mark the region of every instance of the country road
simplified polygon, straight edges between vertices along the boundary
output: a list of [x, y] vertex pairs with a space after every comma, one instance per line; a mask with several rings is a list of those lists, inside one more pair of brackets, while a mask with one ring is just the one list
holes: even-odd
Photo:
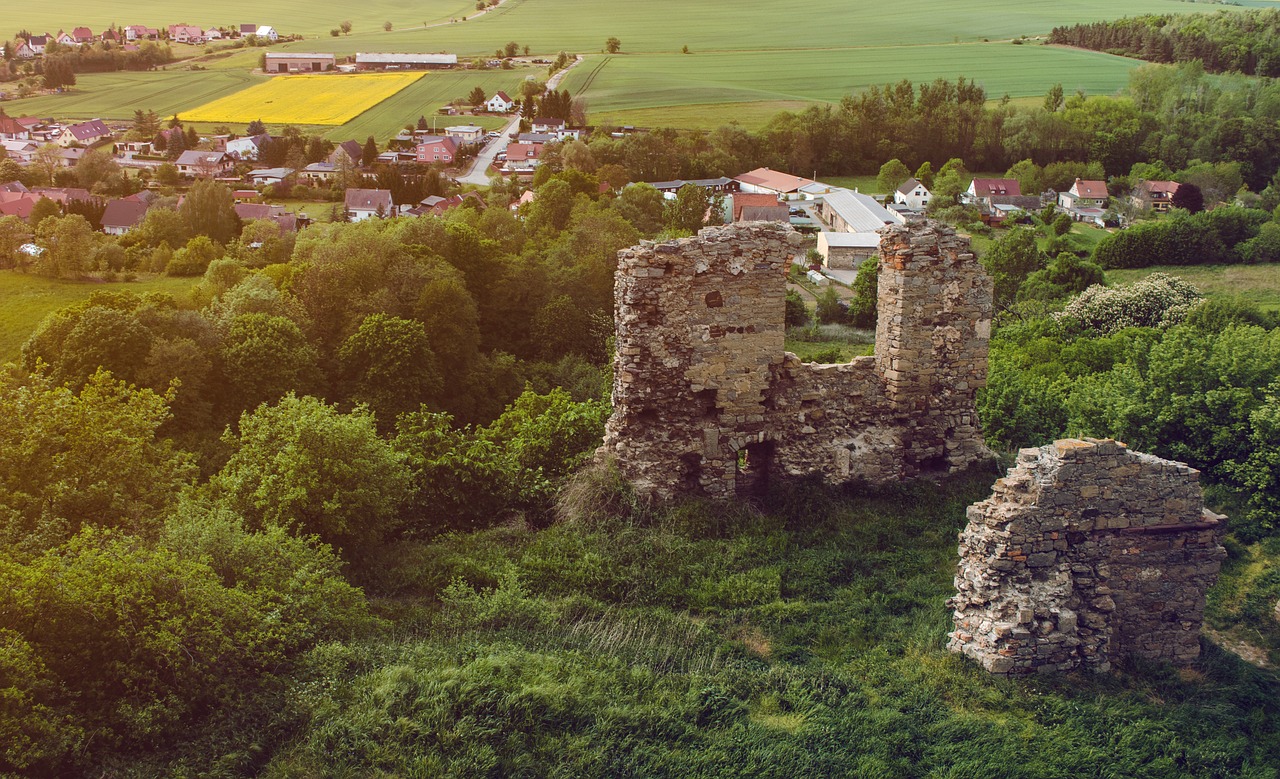
[[[519, 126], [521, 116], [517, 113], [508, 124], [502, 129], [499, 137], [490, 140], [478, 154], [466, 174], [457, 178], [458, 183], [482, 186], [489, 186], [489, 169], [500, 150], [504, 149], [511, 140], [510, 134]], [[566, 73], [583, 61], [579, 55], [572, 63], [552, 76], [547, 83], [547, 89], [556, 89]]]

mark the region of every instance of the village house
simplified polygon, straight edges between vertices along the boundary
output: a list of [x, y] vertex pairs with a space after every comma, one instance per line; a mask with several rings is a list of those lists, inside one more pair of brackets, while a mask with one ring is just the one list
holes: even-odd
[[108, 202], [100, 222], [104, 233], [111, 235], [123, 235], [138, 225], [144, 217], [147, 210], [147, 204], [136, 200], [116, 199]]
[[451, 209], [459, 207], [465, 203], [469, 203], [479, 210], [484, 210], [487, 206], [483, 198], [474, 191], [469, 191], [460, 195], [454, 195], [449, 197], [433, 196], [428, 196], [420, 201], [418, 205], [408, 211], [408, 215], [416, 216], [431, 215], [440, 215]]
[[203, 36], [206, 41], [213, 40], [220, 40], [224, 37], [222, 33], [217, 27], [211, 27], [203, 31]]
[[265, 56], [265, 73], [297, 73], [324, 72], [333, 70], [336, 65], [336, 58], [334, 54], [318, 53], [268, 52]]
[[908, 207], [913, 210], [925, 210], [931, 197], [931, 192], [923, 184], [914, 178], [909, 178], [896, 189], [894, 195], [894, 202]]
[[1172, 199], [1179, 186], [1178, 182], [1168, 181], [1140, 181], [1134, 189], [1130, 199], [1131, 203], [1138, 209], [1142, 211], [1153, 211], [1157, 213], [1167, 212], [1172, 206]]
[[94, 119], [89, 121], [70, 125], [64, 128], [57, 138], [57, 144], [63, 147], [68, 147], [73, 145], [84, 146], [90, 146], [111, 138], [112, 133], [101, 119]]
[[168, 26], [168, 36], [169, 40], [179, 43], [192, 44], [199, 44], [203, 42], [203, 29], [197, 26], [181, 24], [172, 24]]
[[258, 186], [267, 186], [282, 183], [296, 172], [294, 169], [285, 167], [277, 167], [275, 168], [257, 169], [249, 172], [248, 176], [253, 185]]
[[515, 107], [516, 103], [505, 92], [500, 90], [486, 101], [485, 106], [488, 111], [494, 113], [508, 113]]
[[265, 143], [272, 138], [266, 133], [229, 140], [225, 142], [224, 148], [227, 154], [239, 160], [251, 160], [256, 161]]
[[72, 47], [78, 45], [76, 40], [73, 35], [60, 29], [53, 41], [62, 46]]
[[452, 163], [457, 152], [457, 145], [452, 137], [426, 137], [415, 146], [415, 160], [420, 163]]
[[774, 171], [766, 167], [762, 167], [739, 175], [735, 179], [740, 185], [741, 191], [749, 193], [766, 194], [774, 194], [786, 199], [795, 199], [800, 197], [800, 189], [807, 185], [816, 183], [811, 180], [778, 171]]
[[0, 217], [9, 216], [14, 216], [24, 220], [28, 219], [34, 207], [40, 196], [27, 192], [16, 192], [0, 191]]
[[319, 162], [307, 165], [300, 174], [300, 178], [308, 184], [327, 184], [333, 177], [335, 173], [335, 166], [327, 162]]
[[271, 221], [276, 223], [282, 234], [289, 232], [296, 232], [298, 228], [298, 220], [295, 214], [289, 213], [284, 206], [255, 203], [237, 203], [233, 207], [238, 217], [243, 221], [258, 220]]
[[372, 218], [383, 218], [395, 215], [394, 205], [390, 190], [350, 188], [345, 191], [344, 207], [350, 221], [357, 222]]
[[225, 152], [194, 150], [186, 150], [180, 155], [175, 162], [180, 174], [191, 177], [209, 178], [221, 175], [226, 172], [233, 162]]
[[276, 30], [271, 26], [260, 26], [255, 30], [254, 35], [259, 38], [265, 38], [273, 42], [278, 41], [279, 36]]
[[113, 29], [106, 29], [99, 37], [102, 42], [115, 44], [121, 42], [121, 36]]
[[4, 139], [4, 141], [0, 141], [0, 148], [3, 148], [6, 157], [20, 165], [30, 165], [31, 161], [36, 159], [36, 150], [41, 147], [32, 141], [9, 141], [9, 139]]
[[403, 70], [448, 68], [457, 65], [457, 55], [441, 53], [434, 54], [420, 53], [366, 53], [358, 52], [354, 59], [356, 69], [361, 71], [374, 70]]
[[532, 143], [528, 144], [516, 142], [508, 144], [505, 151], [506, 157], [506, 167], [513, 170], [531, 169], [535, 168], [541, 164], [541, 156], [544, 148], [542, 144]]
[[19, 39], [14, 51], [14, 56], [19, 59], [31, 59], [37, 56], [27, 41]]
[[89, 27], [75, 27], [71, 34], [73, 40], [76, 45], [81, 45], [92, 44], [96, 38]]
[[344, 157], [348, 160], [350, 165], [357, 167], [361, 165], [363, 149], [359, 142], [352, 140], [349, 140], [338, 143], [334, 150], [330, 155], [327, 160], [331, 165], [338, 166], [340, 163], [340, 158]]
[[558, 118], [545, 117], [531, 120], [531, 130], [536, 133], [555, 133], [564, 129], [566, 125], [565, 120]]
[[55, 39], [47, 33], [43, 35], [32, 35], [27, 40], [27, 44], [33, 56], [43, 56], [48, 44]]
[[238, 32], [239, 36], [243, 37], [251, 35], [255, 35], [258, 28], [258, 24], [245, 24], [241, 23], [238, 28]]
[[18, 120], [6, 115], [0, 114], [0, 140], [31, 140], [31, 135], [30, 128]]
[[131, 25], [125, 28], [125, 36], [127, 41], [152, 40], [157, 40], [159, 37], [159, 30], [142, 25]]
[[1099, 181], [1085, 181], [1077, 177], [1069, 191], [1058, 193], [1058, 204], [1065, 209], [1070, 210], [1086, 208], [1104, 208], [1109, 195], [1105, 182]]
[[984, 179], [974, 178], [971, 183], [966, 193], [974, 201], [998, 197], [1011, 196], [1016, 197], [1022, 195], [1019, 182], [1015, 179]]

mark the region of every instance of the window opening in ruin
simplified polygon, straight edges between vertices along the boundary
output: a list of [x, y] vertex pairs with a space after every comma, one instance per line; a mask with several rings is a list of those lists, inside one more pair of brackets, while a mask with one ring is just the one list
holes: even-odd
[[681, 470], [681, 476], [680, 481], [682, 489], [686, 492], [692, 494], [701, 491], [702, 459], [698, 453], [687, 453], [680, 456]]
[[735, 483], [737, 495], [747, 497], [762, 497], [768, 492], [769, 476], [774, 454], [774, 442], [766, 441], [749, 444], [738, 451]]
[[717, 405], [717, 391], [713, 389], [706, 389], [695, 393], [695, 399], [703, 417], [709, 419], [714, 419], [718, 417], [719, 413], [719, 409]]

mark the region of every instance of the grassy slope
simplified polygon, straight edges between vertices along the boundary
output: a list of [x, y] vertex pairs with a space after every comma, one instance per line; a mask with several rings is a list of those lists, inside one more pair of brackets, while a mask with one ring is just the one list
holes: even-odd
[[640, 522], [599, 520], [534, 531], [515, 527], [443, 538], [405, 554], [399, 569], [402, 594], [385, 604], [402, 626], [395, 641], [330, 647], [316, 653], [296, 694], [309, 719], [265, 775], [412, 775], [416, 766], [433, 765], [435, 775], [482, 775], [484, 766], [538, 766], [530, 775], [581, 776], [1137, 777], [1266, 776], [1279, 744], [1275, 679], [1210, 646], [1194, 670], [1131, 667], [1106, 675], [1071, 675], [1013, 680], [992, 677], [944, 650], [958, 530], [968, 503], [987, 495], [994, 470], [944, 490], [922, 483], [875, 497], [824, 498], [821, 490], [797, 488], [766, 513], [704, 505], [641, 514]]
[[73, 304], [100, 290], [126, 290], [142, 294], [148, 292], [166, 292], [179, 297], [191, 289], [196, 280], [188, 278], [155, 277], [144, 281], [110, 283], [61, 281], [24, 274], [9, 270], [0, 270], [0, 363], [18, 359], [22, 345], [46, 315], [62, 307]]
[[1179, 266], [1161, 266], [1138, 269], [1120, 269], [1107, 271], [1108, 282], [1113, 285], [1131, 282], [1156, 272], [1161, 272], [1180, 277], [1188, 281], [1208, 296], [1239, 296], [1258, 305], [1266, 310], [1280, 311], [1280, 264], [1262, 264], [1258, 265], [1218, 265], [1185, 267]]

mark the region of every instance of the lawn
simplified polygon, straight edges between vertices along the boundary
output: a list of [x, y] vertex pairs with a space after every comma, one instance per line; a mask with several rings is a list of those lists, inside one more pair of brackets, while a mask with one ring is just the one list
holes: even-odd
[[[920, 82], [963, 75], [983, 85], [990, 97], [1042, 95], [1050, 84], [1060, 81], [1067, 91], [1083, 90], [1091, 94], [1111, 94], [1126, 86], [1130, 71], [1141, 63], [1133, 60], [1100, 53], [1056, 47], [991, 43], [829, 49], [821, 52], [771, 51], [724, 51], [711, 53], [593, 56], [567, 76], [562, 86], [586, 99], [593, 118], [605, 117], [617, 123], [703, 127], [738, 120], [740, 106], [766, 105], [796, 107], [809, 102], [834, 103], [869, 86], [904, 79]], [[747, 115], [755, 123], [762, 123], [757, 111]], [[628, 116], [637, 109], [645, 109], [644, 116]]]
[[0, 364], [18, 359], [21, 347], [48, 313], [86, 298], [97, 290], [126, 290], [141, 294], [149, 292], [170, 293], [176, 297], [186, 294], [198, 280], [190, 278], [153, 277], [144, 281], [130, 282], [80, 282], [56, 280], [0, 269]]
[[10, 101], [3, 104], [7, 113], [12, 116], [28, 115], [66, 119], [100, 118], [130, 119], [136, 109], [151, 110], [166, 117], [236, 93], [265, 79], [244, 71], [228, 70], [198, 71], [171, 69], [161, 71], [83, 74], [77, 75], [77, 85], [65, 93]]
[[1238, 296], [1259, 306], [1265, 310], [1280, 311], [1280, 264], [1261, 264], [1253, 265], [1161, 266], [1138, 269], [1119, 269], [1106, 271], [1109, 285], [1130, 283], [1156, 272], [1160, 272], [1183, 278], [1209, 297]]
[[[419, 116], [425, 116], [428, 122], [432, 122], [436, 109], [445, 105], [455, 98], [465, 98], [474, 87], [479, 86], [490, 96], [500, 89], [513, 93], [522, 78], [519, 71], [490, 70], [486, 71], [454, 71], [430, 73], [389, 98], [374, 106], [343, 126], [331, 129], [326, 135], [333, 140], [352, 138], [363, 139], [370, 135], [380, 139], [393, 135], [407, 123], [415, 123]], [[451, 125], [476, 124], [488, 129], [500, 129], [508, 120], [501, 117], [436, 116], [436, 125], [441, 128]]]
[[199, 122], [245, 123], [258, 119], [275, 123], [292, 123], [310, 125], [342, 125], [406, 88], [423, 77], [423, 72], [411, 73], [304, 75], [278, 76], [236, 93], [180, 113], [182, 119]]

